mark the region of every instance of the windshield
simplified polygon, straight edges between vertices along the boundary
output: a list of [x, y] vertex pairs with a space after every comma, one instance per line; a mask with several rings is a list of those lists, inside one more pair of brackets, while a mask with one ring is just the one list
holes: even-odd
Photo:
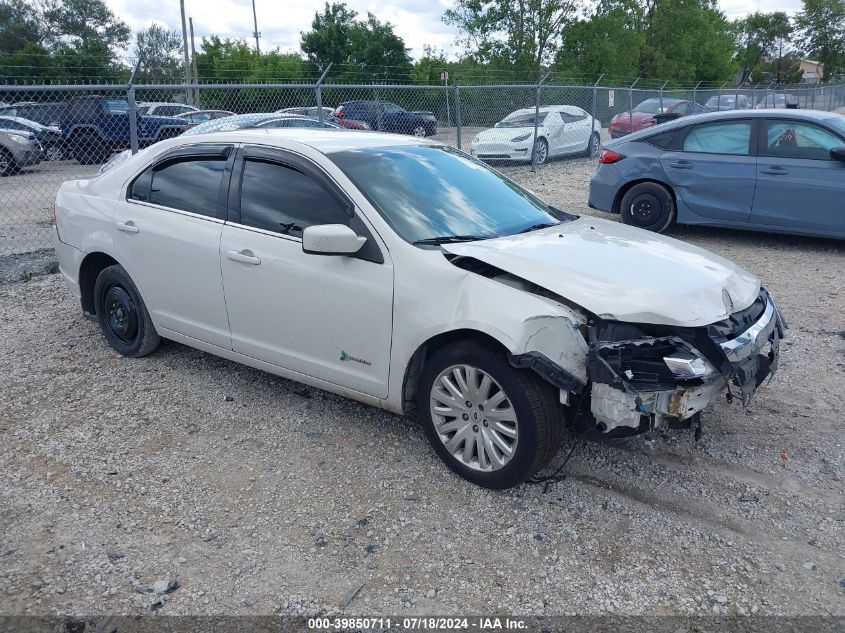
[[661, 108], [661, 101], [658, 99], [648, 99], [638, 104], [633, 111], [653, 114], [662, 113], [665, 109], [670, 107], [676, 103], [676, 101], [665, 99], [663, 101], [663, 108]]
[[125, 100], [106, 100], [105, 103], [105, 108], [108, 112], [118, 114], [123, 114], [127, 113], [128, 109], [128, 102]]
[[[501, 121], [495, 124], [495, 128], [511, 128], [534, 127], [534, 113], [527, 114], [523, 112], [519, 114], [515, 113], [510, 115]], [[541, 112], [538, 119], [538, 126], [542, 125], [548, 113]]]
[[409, 242], [452, 236], [477, 236], [482, 239], [514, 234], [536, 225], [553, 224], [575, 217], [553, 209], [482, 163], [452, 148], [437, 146], [411, 146], [357, 149], [328, 154], [329, 158], [350, 178], [400, 236]]

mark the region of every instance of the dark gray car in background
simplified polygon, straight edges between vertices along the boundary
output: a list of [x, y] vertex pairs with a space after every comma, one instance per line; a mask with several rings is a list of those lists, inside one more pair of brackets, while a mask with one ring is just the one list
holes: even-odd
[[782, 233], [793, 233], [845, 239], [845, 115], [810, 110], [751, 110], [709, 113], [668, 122], [605, 144], [590, 184], [589, 207], [620, 215], [625, 223], [661, 233], [674, 222]]

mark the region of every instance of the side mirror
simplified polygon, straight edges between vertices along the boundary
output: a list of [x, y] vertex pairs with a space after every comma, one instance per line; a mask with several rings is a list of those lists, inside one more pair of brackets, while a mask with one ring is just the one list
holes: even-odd
[[835, 147], [830, 150], [830, 156], [832, 159], [841, 161], [845, 162], [845, 146], [841, 146], [839, 147]]
[[342, 224], [312, 225], [304, 229], [302, 236], [302, 248], [305, 253], [320, 255], [351, 255], [357, 253], [363, 246], [367, 238], [358, 236], [350, 227]]

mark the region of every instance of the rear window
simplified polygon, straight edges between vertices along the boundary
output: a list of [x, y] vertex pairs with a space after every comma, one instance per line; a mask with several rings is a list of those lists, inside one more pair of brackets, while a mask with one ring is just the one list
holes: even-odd
[[684, 139], [683, 150], [689, 152], [716, 154], [741, 155], [748, 155], [751, 136], [752, 125], [750, 121], [733, 121], [722, 123], [712, 123], [694, 126]]

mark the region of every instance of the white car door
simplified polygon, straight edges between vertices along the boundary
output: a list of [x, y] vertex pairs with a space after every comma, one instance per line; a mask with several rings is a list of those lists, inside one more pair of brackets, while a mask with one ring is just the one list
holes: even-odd
[[586, 149], [590, 134], [590, 117], [580, 109], [574, 107], [566, 111], [561, 112], [561, 116], [564, 122], [565, 136], [565, 149], [566, 153], [573, 153], [580, 152]]
[[[388, 255], [343, 192], [322, 170], [302, 157], [274, 149], [246, 147], [236, 163], [230, 195], [229, 219], [223, 228], [220, 259], [234, 351], [268, 363], [376, 397], [387, 397], [392, 329], [393, 289], [393, 267]], [[361, 251], [353, 256], [306, 254], [302, 249], [301, 231], [310, 225], [346, 223], [367, 240]]]
[[157, 328], [166, 337], [168, 330], [224, 348], [230, 349], [230, 337], [219, 262], [219, 246], [225, 212], [227, 184], [234, 152], [231, 145], [209, 144], [167, 152], [130, 183], [125, 200], [118, 203], [114, 218], [114, 241], [117, 258], [135, 282]]

